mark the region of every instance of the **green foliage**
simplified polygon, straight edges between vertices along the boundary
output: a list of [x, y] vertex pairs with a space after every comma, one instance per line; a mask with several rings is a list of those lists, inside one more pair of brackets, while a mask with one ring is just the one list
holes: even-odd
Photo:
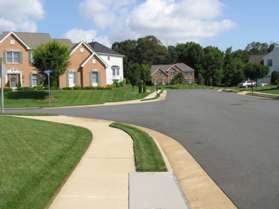
[[220, 85], [222, 80], [223, 73], [222, 69], [223, 65], [223, 53], [216, 47], [209, 46], [204, 49], [204, 56], [203, 65], [204, 69], [203, 73], [203, 77], [205, 80], [205, 84], [208, 85]]
[[246, 79], [248, 79], [256, 81], [268, 75], [269, 69], [268, 67], [260, 64], [255, 64], [250, 63], [246, 64], [244, 68], [244, 72]]
[[279, 72], [277, 71], [273, 71], [271, 74], [271, 84], [275, 85], [279, 85]]
[[134, 143], [133, 144], [134, 149], [136, 170], [139, 172], [162, 172], [167, 171], [167, 169], [163, 158], [156, 144], [152, 138], [146, 133], [137, 128], [129, 126], [124, 124], [117, 123], [113, 123], [109, 126], [120, 129], [124, 131], [129, 134], [132, 138]]
[[174, 85], [179, 84], [183, 84], [185, 80], [183, 75], [180, 71], [180, 73], [176, 74], [171, 81], [171, 84]]
[[278, 46], [278, 44], [276, 43], [270, 43], [272, 44], [265, 43], [255, 42], [251, 42], [253, 43], [249, 43], [245, 49], [245, 51], [246, 51], [251, 55], [264, 55], [270, 53], [274, 48]]
[[195, 77], [197, 82], [200, 83], [202, 82], [202, 65], [204, 58], [204, 52], [202, 47], [198, 44], [193, 42], [188, 42], [190, 43], [183, 44], [179, 44], [175, 47], [177, 60], [174, 62], [173, 63], [181, 62], [186, 64], [191, 67], [195, 70]]
[[51, 82], [52, 86], [54, 86], [58, 87], [59, 81], [59, 76], [63, 74], [65, 72], [69, 62], [70, 56], [70, 49], [65, 45], [59, 42], [55, 41], [50, 41], [49, 43], [41, 45], [35, 49], [34, 48], [33, 55], [33, 65], [37, 68], [38, 68], [42, 75], [47, 70], [51, 69], [53, 71], [51, 75]]
[[244, 75], [243, 70], [244, 64], [242, 60], [239, 56], [234, 56], [234, 54], [232, 52], [232, 48], [230, 48], [226, 50], [224, 60], [224, 67], [223, 75], [224, 73], [223, 81], [222, 83], [226, 86], [235, 86], [244, 80]]

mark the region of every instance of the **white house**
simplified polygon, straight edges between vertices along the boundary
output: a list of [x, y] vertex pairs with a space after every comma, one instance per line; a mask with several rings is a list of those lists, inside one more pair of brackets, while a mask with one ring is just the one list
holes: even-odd
[[107, 84], [109, 85], [113, 84], [114, 81], [123, 81], [124, 77], [124, 68], [123, 63], [124, 55], [122, 55], [115, 51], [103, 45], [98, 42], [92, 42], [88, 44], [93, 48], [93, 49], [107, 64], [106, 74]]
[[268, 66], [270, 70], [270, 72], [268, 76], [269, 81], [270, 83], [271, 73], [274, 71], [279, 71], [279, 47], [276, 48], [271, 52], [265, 56], [263, 58], [264, 65]]

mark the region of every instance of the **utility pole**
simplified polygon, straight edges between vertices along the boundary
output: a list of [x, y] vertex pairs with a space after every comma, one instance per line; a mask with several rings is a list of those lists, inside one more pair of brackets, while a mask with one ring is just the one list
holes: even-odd
[[5, 75], [4, 71], [3, 58], [0, 58], [0, 66], [1, 70], [0, 68], [1, 78], [1, 113], [4, 113], [5, 112], [4, 103], [4, 91]]

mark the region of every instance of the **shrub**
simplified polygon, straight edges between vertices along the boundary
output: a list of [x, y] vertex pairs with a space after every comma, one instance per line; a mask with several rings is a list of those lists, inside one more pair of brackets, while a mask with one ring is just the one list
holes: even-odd
[[171, 84], [183, 84], [185, 80], [183, 75], [181, 72], [179, 73], [173, 77], [172, 81], [171, 79]]
[[279, 80], [279, 72], [277, 71], [273, 71], [271, 74], [271, 84], [276, 85], [278, 85], [277, 81]]

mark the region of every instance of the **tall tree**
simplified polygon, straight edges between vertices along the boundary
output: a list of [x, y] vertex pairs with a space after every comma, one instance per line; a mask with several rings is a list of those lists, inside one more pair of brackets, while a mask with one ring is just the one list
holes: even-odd
[[204, 48], [204, 56], [203, 65], [204, 69], [203, 73], [203, 77], [205, 80], [205, 84], [208, 85], [220, 85], [222, 80], [223, 74], [222, 68], [223, 66], [223, 53], [216, 47], [209, 46], [209, 47]]
[[251, 42], [253, 43], [249, 43], [246, 47], [245, 50], [251, 55], [263, 55], [267, 54], [273, 50], [274, 48], [278, 46], [278, 44], [276, 43], [267, 43], [255, 42]]
[[181, 62], [186, 64], [191, 67], [195, 70], [195, 77], [197, 82], [200, 83], [202, 79], [202, 64], [204, 57], [204, 52], [202, 46], [194, 42], [188, 42], [190, 43], [183, 44], [179, 44], [176, 46], [177, 62]]
[[244, 72], [246, 78], [249, 79], [256, 81], [257, 84], [259, 79], [263, 78], [268, 75], [269, 71], [269, 68], [266, 66], [259, 64], [255, 64], [249, 63], [245, 65]]
[[224, 72], [223, 83], [226, 86], [235, 86], [244, 80], [244, 75], [243, 70], [244, 64], [239, 56], [234, 56], [233, 51], [232, 53], [232, 48], [228, 48], [225, 53], [224, 61], [223, 74]]
[[41, 45], [35, 49], [34, 48], [33, 55], [33, 64], [43, 75], [46, 70], [52, 69], [50, 70], [54, 71], [51, 74], [51, 81], [52, 86], [57, 87], [59, 86], [59, 76], [63, 74], [66, 70], [69, 62], [70, 56], [70, 52], [69, 48], [65, 45], [59, 42], [55, 41], [50, 41], [49, 43]]

